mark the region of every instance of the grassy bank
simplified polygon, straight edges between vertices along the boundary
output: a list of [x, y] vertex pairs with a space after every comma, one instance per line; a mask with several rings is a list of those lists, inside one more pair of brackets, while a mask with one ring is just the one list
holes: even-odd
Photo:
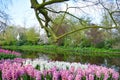
[[44, 46], [36, 45], [38, 46], [34, 45], [36, 46], [32, 45], [33, 46], [27, 45], [23, 45], [25, 46], [2, 46], [2, 48], [12, 50], [23, 52], [27, 54], [27, 53], [31, 54], [29, 53], [39, 53], [54, 54], [60, 54], [69, 55], [67, 54], [72, 55], [77, 55], [92, 56], [102, 56], [105, 57], [103, 56], [107, 57], [105, 56], [112, 57], [120, 57], [120, 50], [110, 49], [105, 49], [91, 48], [86, 48], [72, 47], [57, 46], [53, 45], [42, 45]]

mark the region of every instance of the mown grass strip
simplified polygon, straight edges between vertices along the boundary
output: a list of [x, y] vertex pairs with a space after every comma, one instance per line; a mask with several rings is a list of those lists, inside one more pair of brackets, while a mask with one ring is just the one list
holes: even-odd
[[74, 55], [72, 54], [77, 55], [92, 56], [101, 56], [105, 57], [103, 56], [108, 57], [120, 57], [120, 50], [110, 49], [105, 49], [91, 48], [83, 48], [75, 47], [77, 48], [73, 47], [69, 47], [59, 46], [50, 45], [36, 46], [31, 46], [26, 45], [22, 46], [4, 46], [1, 48], [8, 49], [18, 51], [23, 52], [27, 54], [28, 53], [38, 53], [53, 54], [63, 54], [68, 55], [66, 54], [70, 55]]

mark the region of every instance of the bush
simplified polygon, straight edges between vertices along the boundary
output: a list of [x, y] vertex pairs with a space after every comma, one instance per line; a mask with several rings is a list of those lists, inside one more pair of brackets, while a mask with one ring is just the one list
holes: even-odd
[[105, 45], [104, 41], [98, 43], [94, 46], [97, 48], [104, 48], [105, 46]]
[[89, 40], [85, 39], [78, 45], [81, 47], [91, 47], [91, 42]]
[[107, 48], [112, 48], [112, 45], [113, 41], [111, 40], [107, 40], [106, 39], [104, 48], [109, 49]]
[[19, 46], [26, 44], [26, 40], [20, 40], [16, 42], [16, 45]]
[[18, 56], [10, 54], [8, 54], [0, 53], [0, 60], [5, 59], [13, 59], [18, 57]]

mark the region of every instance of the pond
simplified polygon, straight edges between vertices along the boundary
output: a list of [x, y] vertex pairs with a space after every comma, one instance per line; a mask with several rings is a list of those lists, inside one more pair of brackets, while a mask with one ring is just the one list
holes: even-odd
[[26, 58], [30, 58], [34, 60], [35, 59], [49, 60], [52, 61], [60, 61], [75, 62], [79, 62], [83, 64], [87, 63], [100, 65], [105, 66], [116, 69], [116, 70], [120, 72], [120, 61], [119, 63], [120, 59], [119, 57], [108, 57], [94, 56], [89, 56], [85, 55], [87, 56], [76, 55], [72, 55], [58, 54], [46, 54], [38, 53], [34, 53], [30, 54], [32, 53], [26, 53], [28, 54], [24, 54], [23, 57]]

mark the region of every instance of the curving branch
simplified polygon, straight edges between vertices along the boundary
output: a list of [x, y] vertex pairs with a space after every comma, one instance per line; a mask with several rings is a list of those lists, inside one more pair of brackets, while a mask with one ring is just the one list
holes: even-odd
[[98, 26], [94, 26], [92, 27], [86, 27], [75, 30], [68, 32], [58, 37], [57, 39], [60, 39], [64, 37], [73, 33], [87, 29], [92, 28], [96, 28], [109, 29], [114, 29], [118, 27], [104, 27]]

